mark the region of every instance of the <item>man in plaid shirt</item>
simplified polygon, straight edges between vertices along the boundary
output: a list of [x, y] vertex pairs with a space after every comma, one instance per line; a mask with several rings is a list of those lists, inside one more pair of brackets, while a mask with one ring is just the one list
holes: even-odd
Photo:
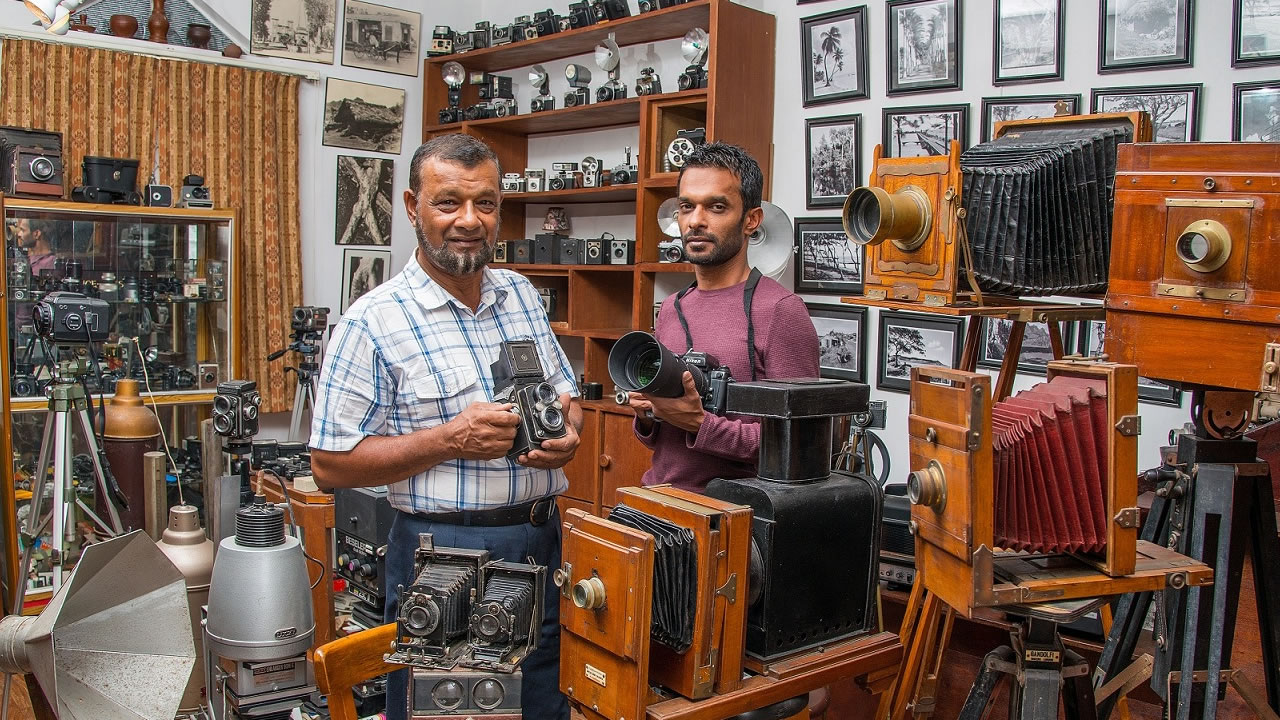
[[[396, 510], [386, 557], [387, 622], [397, 618], [396, 586], [412, 584], [413, 553], [421, 532], [433, 533], [435, 546], [488, 549], [491, 558], [523, 562], [530, 558], [548, 568], [542, 632], [538, 649], [523, 662], [522, 712], [530, 718], [569, 718], [567, 702], [558, 689], [559, 635], [557, 591], [551, 584], [551, 570], [560, 566], [560, 531], [554, 496], [568, 487], [562, 468], [575, 455], [582, 421], [572, 370], [551, 329], [535, 287], [516, 272], [487, 268], [497, 239], [501, 198], [499, 161], [490, 148], [475, 138], [459, 134], [434, 138], [416, 150], [404, 202], [418, 240], [418, 251], [400, 274], [363, 296], [345, 313], [330, 342], [320, 381], [311, 439], [313, 472], [321, 487], [389, 486], [389, 500]], [[549, 382], [555, 386], [567, 411], [567, 435], [508, 460], [519, 420], [508, 403], [495, 403], [490, 367], [504, 341], [534, 340]], [[392, 672], [388, 685], [388, 718], [406, 717], [407, 671]]]

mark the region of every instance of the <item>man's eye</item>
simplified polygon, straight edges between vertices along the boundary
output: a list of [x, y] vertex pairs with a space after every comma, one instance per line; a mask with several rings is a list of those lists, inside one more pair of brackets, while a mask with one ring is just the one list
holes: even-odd
[[443, 199], [432, 202], [435, 207], [442, 209], [455, 209], [458, 205], [458, 201], [451, 199]]
[[689, 203], [681, 203], [678, 207], [679, 211], [685, 213], [691, 212], [693, 209], [693, 205]]
[[482, 200], [477, 202], [477, 206], [486, 211], [491, 211], [497, 207], [497, 203], [492, 200]]
[[727, 207], [723, 204], [714, 204], [711, 209], [717, 213], [726, 211]]

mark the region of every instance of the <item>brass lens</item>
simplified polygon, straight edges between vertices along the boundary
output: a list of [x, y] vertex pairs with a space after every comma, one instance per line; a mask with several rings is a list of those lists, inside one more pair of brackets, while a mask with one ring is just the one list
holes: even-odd
[[940, 513], [945, 506], [946, 500], [945, 473], [937, 460], [930, 460], [929, 465], [924, 469], [911, 472], [908, 477], [908, 498], [914, 504], [930, 507]]
[[842, 219], [845, 232], [852, 241], [860, 245], [877, 245], [889, 239], [902, 252], [912, 252], [921, 246], [930, 233], [932, 225], [932, 211], [927, 194], [918, 187], [909, 185], [891, 194], [879, 187], [862, 187], [854, 189], [847, 197], [843, 208]]
[[1213, 220], [1199, 220], [1189, 225], [1176, 241], [1175, 250], [1180, 260], [1191, 270], [1202, 273], [1210, 273], [1222, 267], [1231, 256], [1231, 235], [1222, 224]]
[[571, 590], [571, 597], [575, 606], [582, 609], [594, 609], [603, 608], [605, 601], [605, 588], [601, 580], [596, 576], [577, 581]]

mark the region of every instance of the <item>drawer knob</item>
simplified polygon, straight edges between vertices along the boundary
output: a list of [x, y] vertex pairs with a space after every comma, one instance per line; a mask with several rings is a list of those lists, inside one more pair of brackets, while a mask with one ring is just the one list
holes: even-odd
[[598, 463], [601, 468], [608, 468], [611, 464], [612, 460], [610, 456], [606, 454], [601, 454], [598, 459]]

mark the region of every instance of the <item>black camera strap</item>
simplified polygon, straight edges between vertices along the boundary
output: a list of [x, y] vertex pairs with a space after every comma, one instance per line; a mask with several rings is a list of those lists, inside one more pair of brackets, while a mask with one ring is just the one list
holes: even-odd
[[[757, 379], [755, 363], [754, 330], [752, 316], [752, 306], [754, 293], [762, 275], [758, 269], [752, 267], [744, 286], [744, 306], [747, 322], [747, 334], [748, 356], [752, 382]], [[693, 350], [693, 341], [689, 325], [681, 308], [681, 299], [691, 291], [697, 287], [696, 278], [689, 286], [677, 294], [674, 303], [677, 316], [685, 334], [687, 346], [687, 350]]]

